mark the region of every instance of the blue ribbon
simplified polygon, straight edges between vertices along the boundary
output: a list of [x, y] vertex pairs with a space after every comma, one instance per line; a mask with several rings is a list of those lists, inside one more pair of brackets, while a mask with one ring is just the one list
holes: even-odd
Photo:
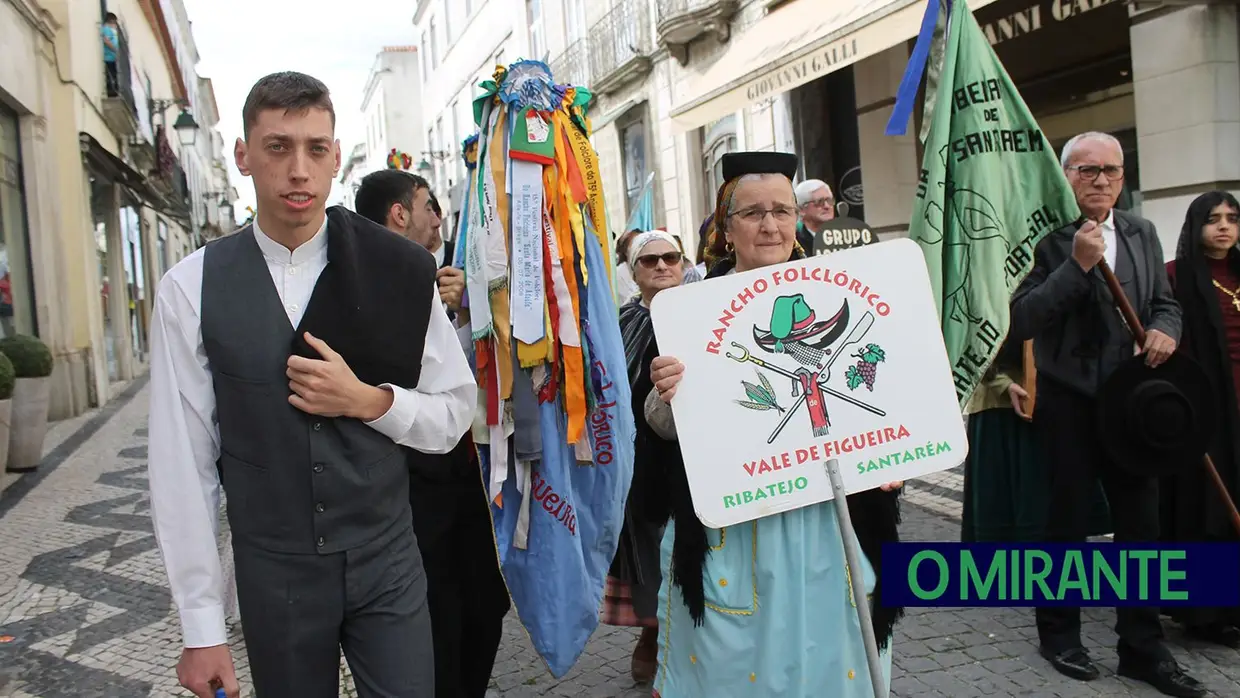
[[[909, 60], [897, 93], [897, 100], [892, 114], [886, 127], [885, 134], [889, 136], [905, 135], [914, 108], [917, 94], [928, 59], [934, 31], [937, 21], [941, 0], [929, 0], [915, 46]], [[946, 0], [949, 8], [951, 0]]]

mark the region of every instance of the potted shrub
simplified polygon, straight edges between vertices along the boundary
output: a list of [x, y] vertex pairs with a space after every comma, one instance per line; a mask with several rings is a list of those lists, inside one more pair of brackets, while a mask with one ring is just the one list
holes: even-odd
[[10, 360], [4, 354], [0, 352], [0, 463], [7, 463], [12, 413], [12, 398], [15, 381], [15, 370]]
[[33, 471], [41, 460], [44, 442], [47, 430], [50, 390], [50, 377], [53, 366], [53, 357], [48, 347], [38, 338], [27, 335], [14, 335], [0, 340], [0, 350], [11, 363], [15, 377], [12, 395], [12, 417], [9, 429], [7, 464], [7, 471], [19, 473]]

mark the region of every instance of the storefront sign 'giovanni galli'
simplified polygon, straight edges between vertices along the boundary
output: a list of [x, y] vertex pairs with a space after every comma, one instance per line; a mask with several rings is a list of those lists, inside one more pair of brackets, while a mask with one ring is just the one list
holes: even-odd
[[[1040, 0], [1040, 1], [983, 25], [982, 30], [992, 46], [997, 45], [1002, 42], [1039, 31], [1049, 23], [1064, 22], [1081, 16], [1086, 13], [1104, 6], [1118, 3], [1122, 0]], [[995, 6], [986, 7], [982, 14], [991, 15]]]
[[746, 96], [752, 102], [787, 91], [786, 85], [796, 86], [830, 73], [838, 64], [849, 64], [857, 57], [857, 40], [853, 38], [846, 38], [827, 45], [800, 60], [791, 63], [754, 80], [746, 88]]
[[910, 238], [921, 244], [939, 305], [940, 322], [960, 402], [965, 405], [1000, 348], [1010, 325], [1009, 304], [1011, 294], [1033, 267], [1035, 246], [1048, 234], [1078, 218], [1079, 209], [1058, 160], [964, 1], [955, 1], [910, 229]]
[[877, 237], [865, 222], [855, 218], [845, 217], [837, 217], [828, 222], [823, 231], [816, 234], [814, 238], [813, 249], [813, 255], [821, 255], [871, 244], [877, 241]]
[[822, 502], [834, 497], [823, 461], [838, 459], [845, 490], [850, 493], [951, 468], [963, 461], [969, 448], [935, 311], [935, 300], [920, 248], [906, 238], [729, 275], [660, 292], [650, 306], [659, 350], [679, 358], [686, 368], [671, 406], [695, 511], [705, 526], [719, 528]]

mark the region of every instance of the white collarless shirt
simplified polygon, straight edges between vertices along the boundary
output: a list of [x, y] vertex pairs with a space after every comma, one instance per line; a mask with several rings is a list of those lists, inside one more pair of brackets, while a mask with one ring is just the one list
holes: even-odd
[[[224, 581], [217, 545], [220, 503], [220, 485], [216, 463], [220, 455], [220, 441], [211, 371], [203, 344], [200, 322], [204, 249], [199, 249], [170, 269], [158, 284], [151, 325], [150, 398], [148, 464], [153, 530], [166, 567], [172, 595], [180, 614], [185, 647], [207, 647], [226, 643]], [[437, 294], [433, 294], [418, 386], [382, 386], [392, 390], [393, 402], [387, 413], [367, 425], [401, 445], [428, 453], [448, 453], [472, 424], [477, 393], [476, 383], [459, 340]], [[298, 327], [321, 272], [327, 267], [326, 221], [313, 238], [292, 251], [263, 234], [256, 222], [252, 230], [292, 326]]]
[[1113, 271], [1116, 269], [1118, 244], [1116, 229], [1114, 222], [1114, 212], [1112, 208], [1105, 220], [1099, 226], [1101, 230], [1105, 245], [1104, 258], [1108, 265]]

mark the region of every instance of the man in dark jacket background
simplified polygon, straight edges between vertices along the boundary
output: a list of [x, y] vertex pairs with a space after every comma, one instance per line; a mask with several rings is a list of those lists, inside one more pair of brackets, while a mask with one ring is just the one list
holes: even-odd
[[[1129, 473], [1105, 454], [1096, 433], [1096, 394], [1113, 371], [1136, 352], [1143, 353], [1150, 367], [1163, 363], [1175, 350], [1181, 331], [1181, 313], [1168, 284], [1160, 242], [1152, 222], [1113, 208], [1121, 192], [1124, 175], [1122, 147], [1114, 137], [1101, 133], [1084, 133], [1066, 143], [1061, 161], [1085, 219], [1049, 234], [1036, 248], [1034, 268], [1012, 297], [1010, 340], [1034, 339], [1038, 404], [1034, 419], [1046, 449], [1045, 454], [1052, 481], [1052, 500], [1046, 539], [1058, 542], [1084, 542], [1094, 483], [1100, 479], [1108, 499], [1117, 544], [1159, 541], [1159, 500], [1157, 479]], [[1182, 671], [1166, 646], [1157, 607], [1117, 608], [1119, 675], [1147, 682], [1165, 694], [1190, 698], [1206, 695], [1202, 685]], [[1080, 640], [1080, 608], [1057, 607], [1036, 609], [1041, 652], [1060, 673], [1081, 680], [1094, 680], [1100, 674]], [[1144, 347], [1138, 347], [1120, 316], [1098, 266], [1105, 258], [1148, 333]]]
[[[410, 473], [410, 494], [415, 530], [428, 581], [427, 596], [431, 614], [435, 659], [436, 698], [484, 698], [502, 635], [502, 623], [511, 603], [500, 571], [486, 494], [470, 433], [466, 432], [452, 453], [420, 461], [429, 466]], [[426, 247], [433, 254], [443, 250], [438, 273], [439, 293], [449, 313], [458, 309], [464, 285], [463, 272], [451, 266], [451, 254], [438, 233], [441, 217], [425, 178], [391, 168], [366, 175], [354, 199], [357, 212]], [[464, 329], [464, 343], [469, 341], [468, 329]]]

